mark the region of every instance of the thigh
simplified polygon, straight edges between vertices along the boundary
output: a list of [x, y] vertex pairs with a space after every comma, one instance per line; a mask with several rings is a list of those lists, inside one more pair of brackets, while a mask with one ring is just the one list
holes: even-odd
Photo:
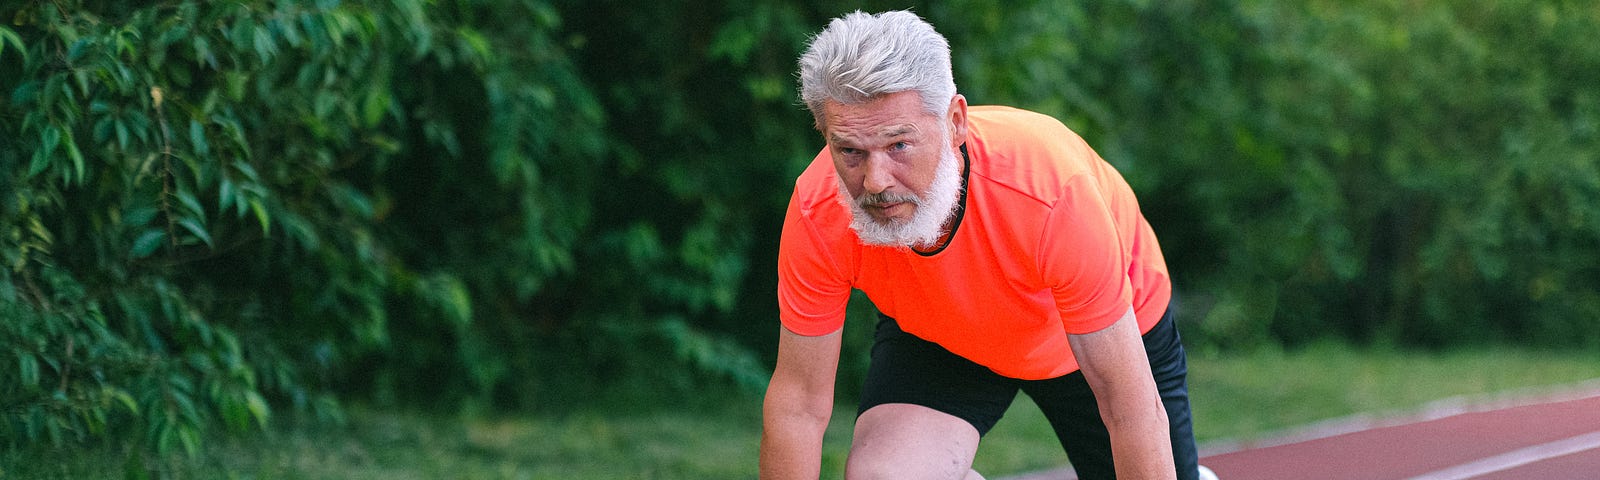
[[894, 319], [882, 315], [878, 325], [867, 376], [860, 400], [858, 415], [862, 415], [877, 406], [888, 404], [908, 404], [922, 406], [960, 419], [969, 423], [980, 437], [995, 425], [1015, 397], [1018, 381], [996, 374], [987, 368], [952, 353], [938, 345], [902, 331]]
[[965, 420], [924, 406], [901, 403], [890, 403], [872, 407], [858, 417], [845, 472], [846, 479], [950, 478], [956, 479], [965, 477], [969, 471], [980, 440], [979, 432]]
[[968, 474], [979, 440], [999, 419], [1015, 397], [1017, 382], [952, 353], [937, 345], [902, 331], [894, 319], [884, 316], [879, 321], [866, 381], [864, 386], [851, 450], [846, 467], [846, 478], [961, 478]]

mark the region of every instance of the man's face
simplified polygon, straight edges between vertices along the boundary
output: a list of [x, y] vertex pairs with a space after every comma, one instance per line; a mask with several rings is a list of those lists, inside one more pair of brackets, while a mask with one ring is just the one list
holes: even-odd
[[964, 139], [965, 102], [959, 96], [952, 100], [952, 115], [947, 118], [927, 113], [923, 108], [918, 92], [907, 91], [888, 94], [860, 104], [849, 105], [830, 101], [824, 105], [824, 134], [844, 193], [855, 217], [852, 226], [867, 244], [921, 246], [935, 243], [959, 196], [959, 165], [955, 157], [958, 134]]

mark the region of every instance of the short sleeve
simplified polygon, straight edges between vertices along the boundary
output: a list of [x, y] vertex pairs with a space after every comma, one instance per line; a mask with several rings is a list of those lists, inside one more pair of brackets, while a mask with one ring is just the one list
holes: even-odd
[[781, 323], [796, 335], [817, 336], [833, 333], [843, 326], [851, 288], [850, 278], [845, 276], [836, 259], [836, 252], [831, 252], [829, 239], [822, 235], [798, 199], [791, 199], [782, 230], [778, 255], [778, 299]]
[[1131, 261], [1129, 250], [1118, 232], [1109, 206], [1092, 175], [1079, 175], [1068, 179], [1064, 195], [1052, 206], [1042, 235], [1039, 262], [1045, 283], [1050, 286], [1066, 332], [1070, 334], [1091, 333], [1109, 326], [1119, 319], [1131, 306], [1133, 289], [1127, 272]]

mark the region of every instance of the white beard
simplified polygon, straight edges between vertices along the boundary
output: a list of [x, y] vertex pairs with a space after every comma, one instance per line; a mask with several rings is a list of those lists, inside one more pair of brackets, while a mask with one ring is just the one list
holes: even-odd
[[902, 221], [892, 220], [877, 220], [866, 211], [864, 205], [884, 201], [883, 197], [876, 198], [872, 195], [865, 195], [861, 198], [851, 197], [842, 180], [838, 183], [840, 203], [849, 208], [852, 214], [851, 227], [864, 244], [882, 246], [930, 247], [936, 245], [944, 231], [943, 226], [955, 213], [962, 189], [961, 180], [961, 164], [957, 160], [954, 149], [945, 148], [942, 152], [933, 180], [926, 191], [918, 195], [889, 195], [888, 199], [914, 203], [915, 210], [910, 219]]

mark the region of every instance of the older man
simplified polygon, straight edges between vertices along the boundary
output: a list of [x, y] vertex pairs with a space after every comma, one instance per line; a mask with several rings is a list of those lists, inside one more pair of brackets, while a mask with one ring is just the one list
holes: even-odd
[[881, 313], [845, 476], [849, 478], [982, 478], [970, 468], [980, 438], [1000, 418], [1020, 389], [1043, 409], [1081, 478], [1197, 478], [1197, 465], [1186, 391], [1184, 353], [1168, 309], [1171, 282], [1156, 238], [1124, 179], [1076, 135], [1051, 117], [1012, 108], [969, 106], [953, 85], [948, 42], [928, 24], [907, 11], [873, 15], [857, 12], [835, 20], [815, 38], [799, 62], [802, 95], [827, 146], [798, 179], [785, 220], [778, 262], [781, 329], [777, 364], [765, 400], [761, 466], [762, 478], [815, 478], [819, 475], [822, 437], [830, 416], [846, 304], [852, 288], [864, 291]]

